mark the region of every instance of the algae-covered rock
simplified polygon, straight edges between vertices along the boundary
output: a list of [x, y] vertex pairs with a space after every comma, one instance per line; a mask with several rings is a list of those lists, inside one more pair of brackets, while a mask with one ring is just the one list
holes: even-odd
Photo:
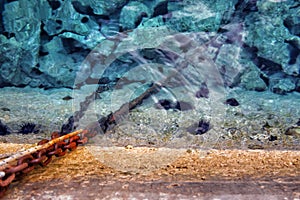
[[39, 52], [40, 42], [40, 32], [41, 20], [48, 18], [50, 10], [47, 1], [43, 0], [40, 0], [36, 2], [29, 2], [25, 0], [21, 0], [5, 4], [3, 14], [2, 12], [4, 28], [9, 38], [2, 37], [1, 42], [1, 59], [2, 81], [1, 79], [2, 84], [22, 86], [29, 84], [31, 80], [35, 78], [31, 73], [37, 64], [37, 57]]
[[150, 19], [144, 18], [143, 18], [141, 23], [140, 23], [139, 27], [160, 27], [165, 25], [165, 23], [164, 19], [161, 15]]
[[149, 18], [151, 15], [152, 14], [149, 8], [144, 4], [140, 2], [138, 2], [132, 1], [123, 7], [121, 12], [120, 15], [120, 23], [123, 28], [123, 30], [126, 30], [135, 28], [139, 25], [143, 18]]
[[12, 33], [18, 42], [26, 42], [25, 48], [28, 47], [28, 49], [35, 45], [39, 45], [39, 38], [40, 32], [41, 20], [45, 20], [48, 19], [51, 13], [50, 6], [46, 0], [39, 0], [35, 2], [23, 0], [15, 1], [5, 4], [5, 8], [2, 14], [3, 20], [4, 28], [6, 32]]
[[53, 79], [47, 80], [53, 85], [58, 86], [73, 87], [75, 77], [77, 70], [78, 72], [79, 67], [87, 54], [88, 54], [89, 50], [81, 49], [81, 52], [74, 52], [74, 48], [78, 45], [83, 45], [77, 41], [73, 39], [65, 38], [57, 36], [47, 43], [42, 46], [43, 51], [49, 53], [39, 57], [40, 71], [45, 74], [46, 74]]
[[258, 48], [257, 54], [261, 57], [272, 61], [282, 66], [283, 70], [286, 74], [291, 75], [299, 74], [299, 67], [290, 61], [293, 57], [290, 50], [290, 45], [287, 41], [291, 40], [294, 36], [290, 33], [288, 28], [286, 27], [285, 18], [289, 18], [291, 14], [290, 11], [290, 2], [288, 1], [281, 2], [281, 3], [269, 1], [259, 1], [257, 5], [259, 12], [252, 13], [247, 16], [245, 21], [248, 33], [246, 37], [246, 43], [251, 46], [254, 46]]
[[[129, 0], [116, 0], [104, 1], [90, 0], [90, 5], [93, 10], [95, 14], [100, 15], [108, 15], [115, 12], [120, 10], [128, 1]], [[81, 0], [83, 1], [85, 0]]]
[[64, 31], [71, 31], [77, 34], [84, 35], [88, 35], [90, 31], [91, 30], [99, 28], [97, 23], [93, 21], [90, 17], [90, 16], [78, 13], [74, 8], [71, 2], [72, 1], [64, 1], [60, 3], [60, 7], [54, 10], [53, 11], [51, 17], [47, 20], [44, 21], [45, 24], [44, 29], [47, 33], [49, 36], [54, 35], [60, 33]]
[[166, 23], [169, 27], [180, 32], [190, 32], [195, 31], [193, 32], [206, 31], [216, 31], [219, 27], [221, 18], [220, 14], [216, 13], [203, 3], [201, 2], [193, 2], [195, 3], [183, 5], [183, 8], [179, 10], [172, 12], [172, 18], [169, 19]]
[[[7, 85], [41, 87], [72, 87], [77, 72], [89, 65], [83, 66], [83, 62], [91, 51], [98, 49], [101, 55], [100, 61], [110, 54], [117, 56], [125, 51], [147, 48], [155, 48], [163, 44], [167, 48], [174, 49], [183, 57], [190, 57], [185, 54], [194, 50], [197, 43], [207, 42], [204, 49], [208, 52], [205, 56], [213, 62], [222, 76], [225, 85], [232, 87], [239, 86], [251, 90], [265, 90], [267, 86], [271, 91], [274, 86], [285, 92], [298, 91], [298, 85], [293, 89], [289, 86], [281, 87], [277, 84], [292, 85], [285, 82], [279, 83], [273, 75], [279, 73], [286, 79], [290, 79], [292, 83], [299, 83], [300, 58], [299, 17], [300, 9], [298, 1], [245, 1], [231, 0], [227, 1], [217, 0], [182, 0], [178, 1], [156, 0], [113, 0], [109, 1], [89, 0], [39, 0], [33, 1], [21, 0], [4, 1], [0, 9], [2, 18], [0, 22], [1, 46], [1, 62], [0, 67], [3, 72], [0, 76], [0, 86], [3, 87]], [[116, 62], [109, 71], [118, 75], [118, 70], [125, 71], [135, 66], [130, 64], [125, 56], [121, 58], [122, 69]], [[93, 77], [101, 76], [100, 71], [93, 66], [108, 67], [94, 60], [88, 72], [92, 72]], [[240, 53], [244, 51], [250, 55], [244, 58]], [[81, 75], [86, 78], [91, 74]], [[271, 86], [266, 82], [270, 79]], [[251, 69], [246, 69], [251, 65]]]
[[287, 135], [291, 136], [295, 136], [300, 135], [300, 127], [291, 127], [287, 129], [285, 133]]
[[58, 85], [63, 85], [71, 87], [73, 86], [73, 84], [75, 76], [73, 62], [71, 57], [67, 57], [63, 54], [59, 53], [53, 53], [46, 56], [44, 56], [40, 59], [40, 63], [41, 67], [40, 68], [41, 72], [45, 73], [54, 78], [55, 78], [56, 82], [53, 84]]
[[291, 79], [278, 76], [281, 78], [275, 79], [276, 78], [270, 79], [273, 81], [270, 83], [271, 91], [272, 91], [277, 94], [285, 94], [294, 90], [296, 86], [294, 81]]
[[236, 0], [224, 1], [220, 1], [216, 0], [212, 1], [190, 1], [184, 0], [178, 7], [178, 3], [172, 4], [169, 6], [172, 11], [172, 17], [168, 20], [167, 20], [166, 24], [175, 30], [182, 32], [189, 31], [187, 32], [194, 31], [198, 32], [201, 31], [217, 31], [221, 24], [222, 18], [225, 19], [230, 18], [230, 15], [233, 13]]
[[241, 76], [241, 81], [240, 86], [241, 86], [248, 90], [263, 91], [267, 89], [267, 87], [266, 83], [262, 80], [261, 75], [261, 74], [258, 70], [252, 69], [254, 70], [249, 70], [249, 72], [245, 73]]
[[239, 75], [244, 69], [244, 65], [243, 67], [240, 63], [240, 56], [241, 48], [235, 45], [229, 44], [225, 44], [220, 47], [220, 48], [218, 52], [218, 55], [215, 62], [218, 67], [220, 71], [223, 75], [225, 84], [228, 85], [235, 85], [238, 80], [239, 82]]
[[12, 85], [23, 86], [28, 84], [31, 80], [30, 73], [33, 69], [32, 65], [36, 63], [35, 57], [30, 50], [22, 48], [21, 44], [13, 38], [8, 39], [4, 36], [0, 34], [0, 55], [1, 53], [0, 62], [0, 84], [6, 86]]
[[87, 54], [86, 49], [93, 49], [104, 37], [99, 34], [95, 34], [93, 30], [99, 30], [99, 25], [87, 15], [81, 14], [75, 10], [71, 1], [55, 1], [39, 0], [36, 2], [20, 0], [5, 4], [3, 13], [2, 13], [5, 32], [8, 38], [3, 36], [1, 42], [3, 54], [1, 67], [3, 75], [0, 81], [1, 85], [10, 85], [21, 86], [30, 85], [33, 87], [72, 87], [76, 71]]
[[298, 79], [296, 83], [295, 91], [296, 90], [298, 92], [300, 92], [300, 79]]

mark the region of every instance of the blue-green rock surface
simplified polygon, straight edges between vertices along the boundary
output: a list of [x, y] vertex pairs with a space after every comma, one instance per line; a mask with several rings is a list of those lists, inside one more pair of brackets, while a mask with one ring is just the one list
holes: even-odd
[[[280, 95], [299, 90], [300, 56], [300, 31], [300, 4], [297, 0], [284, 1], [264, 0], [246, 1], [232, 0], [228, 1], [212, 0], [207, 1], [199, 0], [185, 0], [175, 1], [159, 0], [151, 1], [115, 0], [111, 1], [97, 0], [17, 0], [15, 1], [2, 1], [1, 11], [2, 19], [0, 25], [0, 49], [1, 53], [0, 64], [1, 73], [0, 78], [0, 86], [26, 86], [46, 88], [75, 87], [76, 79], [83, 81], [90, 76], [97, 78], [102, 76], [95, 67], [110, 68], [106, 65], [99, 64], [111, 55], [118, 56], [113, 52], [119, 44], [122, 52], [131, 50], [125, 48], [126, 43], [139, 44], [141, 48], [158, 48], [157, 37], [162, 42], [177, 34], [187, 34], [183, 41], [179, 41], [186, 49], [181, 54], [187, 54], [192, 47], [188, 46], [189, 41], [205, 41], [209, 57], [222, 75], [225, 87], [239, 87], [249, 90], [263, 91], [268, 89]], [[132, 68], [126, 59], [131, 59], [125, 55], [121, 60], [123, 67], [117, 67], [120, 63], [117, 58], [110, 60], [112, 68], [105, 71], [113, 71], [114, 77], [120, 78], [121, 74]], [[100, 47], [101, 57], [97, 58], [98, 64], [84, 65], [86, 59], [95, 59], [89, 53]], [[160, 33], [161, 28], [167, 30]], [[85, 69], [87, 74], [81, 75]]]

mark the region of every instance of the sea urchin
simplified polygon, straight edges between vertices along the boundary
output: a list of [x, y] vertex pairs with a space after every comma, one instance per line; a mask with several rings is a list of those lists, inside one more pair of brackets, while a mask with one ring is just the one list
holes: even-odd
[[11, 133], [11, 132], [6, 124], [5, 124], [0, 121], [0, 135], [6, 135]]
[[38, 133], [39, 131], [40, 130], [36, 129], [36, 124], [32, 123], [28, 122], [30, 123], [25, 123], [21, 125], [19, 132], [19, 133], [24, 134], [34, 133]]

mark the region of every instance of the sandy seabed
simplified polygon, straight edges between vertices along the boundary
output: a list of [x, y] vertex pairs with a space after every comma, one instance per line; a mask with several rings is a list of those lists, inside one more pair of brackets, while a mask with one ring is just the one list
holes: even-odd
[[[288, 129], [294, 126], [300, 119], [300, 94], [292, 93], [283, 96], [268, 92], [259, 92], [239, 90], [232, 90], [227, 97], [235, 97], [241, 105], [234, 107], [221, 103], [216, 104], [208, 99], [192, 99], [184, 94], [184, 90], [178, 89], [178, 100], [192, 103], [195, 109], [186, 111], [155, 109], [154, 100], [165, 97], [159, 94], [144, 101], [143, 104], [134, 109], [107, 134], [98, 136], [90, 140], [91, 144], [98, 146], [107, 147], [132, 145], [137, 146], [150, 146], [174, 148], [227, 149], [259, 149], [296, 150], [300, 148], [300, 131], [299, 127], [289, 135], [285, 134]], [[96, 89], [92, 86], [84, 86], [81, 90], [61, 89], [44, 90], [35, 88], [0, 88], [0, 120], [8, 125], [13, 134], [0, 136], [0, 142], [21, 143], [34, 143], [44, 138], [49, 138], [52, 131], [59, 130], [72, 114], [79, 109], [80, 103]], [[101, 93], [101, 99], [97, 99], [92, 103], [77, 126], [84, 129], [88, 124], [97, 120], [102, 116], [107, 116], [110, 112], [118, 109], [122, 104], [127, 102], [128, 98], [115, 98], [125, 96], [129, 92], [125, 88]], [[202, 135], [195, 135], [188, 130], [194, 130], [201, 118], [210, 122], [210, 130]], [[18, 133], [21, 125], [28, 122], [35, 123], [39, 133], [35, 134], [22, 135]], [[69, 96], [73, 98], [65, 100]]]

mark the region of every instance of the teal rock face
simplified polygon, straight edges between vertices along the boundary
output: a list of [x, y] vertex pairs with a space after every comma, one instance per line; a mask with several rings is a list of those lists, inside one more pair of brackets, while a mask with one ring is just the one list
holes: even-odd
[[91, 30], [96, 29], [98, 28], [98, 24], [91, 20], [89, 15], [80, 13], [80, 10], [75, 6], [74, 8], [74, 5], [79, 5], [77, 4], [73, 4], [71, 1], [63, 1], [62, 3], [61, 1], [59, 8], [53, 10], [50, 19], [46, 20], [45, 23], [44, 29], [47, 33], [47, 34], [51, 36], [54, 35], [59, 34], [66, 31], [75, 33], [79, 35], [87, 35], [89, 34]]
[[170, 3], [168, 8], [172, 11], [172, 17], [166, 22], [170, 27], [181, 32], [190, 31], [217, 31], [220, 27], [222, 21], [230, 20], [231, 16], [234, 12], [234, 7], [237, 2], [237, 0], [222, 1], [218, 0], [212, 0], [210, 1], [182, 1], [179, 8], [178, 3]]
[[[258, 91], [269, 90], [277, 93], [284, 94], [299, 90], [300, 56], [300, 21], [299, 16], [300, 10], [299, 1], [265, 1], [261, 0], [247, 1], [231, 0], [227, 1], [215, 0], [176, 0], [172, 1], [162, 0], [147, 1], [133, 0], [113, 0], [109, 1], [93, 0], [18, 0], [14, 1], [4, 1], [0, 9], [2, 17], [0, 24], [0, 71], [0, 87], [9, 86], [26, 86], [46, 88], [67, 87], [74, 87], [79, 80], [83, 81], [89, 77], [93, 79], [101, 77], [105, 71], [107, 77], [115, 78], [138, 65], [130, 62], [128, 51], [146, 48], [160, 48], [162, 44], [167, 48], [173, 49], [176, 45], [175, 52], [186, 58], [195, 59], [188, 62], [194, 62], [199, 58], [188, 55], [196, 49], [194, 45], [200, 44], [205, 46], [205, 54], [211, 61], [221, 75], [225, 87], [241, 87], [245, 89]], [[200, 83], [191, 70], [187, 73], [194, 82]], [[108, 58], [111, 65], [100, 63]], [[98, 66], [110, 69], [100, 71]], [[117, 62], [112, 61], [124, 53]], [[85, 62], [92, 57], [93, 62]], [[145, 56], [151, 57], [149, 52]], [[96, 55], [102, 55], [99, 59]]]
[[235, 85], [237, 80], [236, 79], [240, 73], [244, 70], [244, 66], [240, 64], [240, 60], [236, 59], [240, 56], [240, 47], [236, 45], [228, 44], [224, 45], [223, 44], [221, 48], [220, 48], [216, 59], [215, 62], [219, 69], [219, 71], [222, 71], [222, 66], [226, 66], [226, 70], [223, 73], [224, 78], [224, 82], [228, 85]]
[[131, 2], [122, 8], [120, 15], [120, 23], [123, 29], [124, 30], [128, 30], [136, 28], [137, 26], [141, 22], [143, 18], [149, 18], [151, 15], [150, 9], [144, 4], [140, 2]]
[[[49, 15], [50, 7], [48, 6], [46, 1], [39, 1], [35, 3], [26, 1], [15, 1], [4, 5], [4, 10], [2, 14], [3, 18], [3, 29], [8, 32], [9, 39], [2, 36], [1, 41], [1, 52], [2, 56], [1, 61], [2, 64], [0, 68], [2, 72], [2, 82], [6, 85], [20, 85], [22, 86], [30, 84], [30, 82], [34, 77], [35, 67], [38, 62], [37, 58], [40, 45], [40, 28], [42, 19], [46, 19]], [[37, 4], [39, 9], [35, 10]], [[46, 12], [40, 10], [45, 8]]]
[[272, 77], [270, 84], [271, 90], [273, 92], [277, 94], [285, 94], [289, 92], [294, 90], [296, 86], [295, 83], [296, 83], [295, 79], [290, 79], [283, 77], [279, 74], [274, 74]]
[[246, 23], [248, 34], [246, 37], [246, 43], [250, 45], [258, 48], [258, 56], [272, 61], [273, 62], [281, 65], [285, 74], [292, 75], [299, 75], [299, 61], [291, 58], [291, 51], [296, 51], [295, 43], [297, 44], [299, 40], [299, 37], [295, 37], [295, 28], [289, 28], [291, 24], [299, 23], [294, 21], [294, 17], [298, 11], [299, 14], [299, 8], [294, 8], [293, 4], [289, 1], [285, 1], [281, 3], [277, 3], [270, 1], [260, 1], [257, 3], [258, 11], [260, 11], [256, 13], [252, 13], [246, 17], [245, 23]]
[[240, 86], [248, 90], [263, 91], [267, 89], [267, 85], [262, 78], [261, 79], [262, 74], [259, 70], [254, 67], [252, 67], [248, 66], [250, 67], [246, 69], [250, 71], [248, 71], [241, 76], [241, 81]]
[[[51, 1], [51, 3], [45, 0], [39, 0], [38, 3], [24, 0], [21, 0], [5, 4], [3, 15], [3, 21], [4, 29], [10, 39], [4, 37], [2, 45], [10, 45], [10, 51], [3, 49], [4, 53], [4, 63], [1, 69], [10, 75], [2, 80], [3, 84], [21, 86], [29, 85], [33, 87], [72, 87], [77, 70], [80, 64], [87, 54], [85, 49], [93, 48], [99, 41], [95, 39], [92, 42], [85, 37], [92, 33], [93, 28], [98, 29], [98, 23], [89, 20], [89, 16], [78, 13], [74, 8], [71, 1]], [[78, 47], [80, 52], [72, 52]], [[7, 66], [11, 66], [9, 70]]]
[[103, 1], [91, 0], [89, 1], [81, 0], [81, 2], [85, 2], [86, 5], [90, 5], [93, 10], [94, 14], [99, 15], [109, 15], [118, 11], [129, 1], [125, 0], [119, 0]]

